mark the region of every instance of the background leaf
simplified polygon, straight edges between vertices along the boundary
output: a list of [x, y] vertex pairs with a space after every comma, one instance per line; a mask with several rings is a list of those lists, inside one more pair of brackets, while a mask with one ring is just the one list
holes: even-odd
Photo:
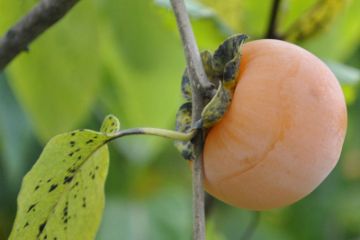
[[[63, 132], [78, 126], [84, 119], [87, 115], [96, 96], [96, 92], [99, 85], [99, 63], [97, 34], [96, 11], [90, 2], [82, 2], [59, 23], [30, 45], [30, 52], [21, 54], [9, 67], [8, 72], [10, 79], [10, 84], [17, 97], [30, 117], [31, 122], [41, 140], [45, 142], [53, 135]], [[88, 49], [85, 54], [82, 49]]]
[[24, 173], [23, 169], [28, 165], [25, 155], [29, 153], [29, 145], [31, 146], [34, 140], [31, 127], [25, 115], [14, 98], [4, 74], [0, 74], [0, 112], [4, 113], [0, 115], [0, 136], [2, 159], [2, 164], [4, 174], [11, 189], [21, 182], [21, 178]]

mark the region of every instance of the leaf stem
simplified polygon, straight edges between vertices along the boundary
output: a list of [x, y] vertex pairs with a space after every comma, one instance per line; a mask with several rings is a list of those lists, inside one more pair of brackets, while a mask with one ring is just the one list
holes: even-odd
[[132, 135], [149, 135], [158, 136], [170, 139], [182, 141], [188, 141], [192, 139], [195, 135], [196, 133], [196, 129], [193, 129], [186, 133], [171, 130], [154, 128], [131, 128], [133, 129], [128, 129], [119, 131], [115, 134], [113, 136], [111, 139], [112, 140], [125, 136]]

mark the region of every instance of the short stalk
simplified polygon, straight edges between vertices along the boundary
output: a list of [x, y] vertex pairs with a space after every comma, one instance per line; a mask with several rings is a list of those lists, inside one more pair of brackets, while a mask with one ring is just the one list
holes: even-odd
[[154, 128], [131, 128], [133, 129], [128, 129], [119, 131], [115, 134], [112, 136], [111, 140], [130, 135], [149, 135], [158, 136], [174, 140], [183, 141], [189, 141], [194, 137], [196, 133], [196, 129], [193, 129], [188, 132], [185, 133], [171, 130]]

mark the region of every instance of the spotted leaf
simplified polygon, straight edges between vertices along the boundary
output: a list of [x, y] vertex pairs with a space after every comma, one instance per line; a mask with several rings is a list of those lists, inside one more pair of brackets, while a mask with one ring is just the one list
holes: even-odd
[[[111, 133], [118, 130], [119, 124], [117, 119], [113, 116], [108, 116], [104, 121], [102, 129], [107, 132], [97, 132], [89, 130], [79, 130], [59, 135], [51, 139], [45, 147], [38, 160], [24, 178], [18, 198], [18, 209], [14, 225], [9, 240], [25, 239], [29, 240], [46, 239], [56, 240], [71, 239], [94, 239], [100, 222], [104, 206], [104, 185], [108, 169], [109, 155], [106, 143], [111, 139]], [[112, 130], [106, 129], [110, 125]]]

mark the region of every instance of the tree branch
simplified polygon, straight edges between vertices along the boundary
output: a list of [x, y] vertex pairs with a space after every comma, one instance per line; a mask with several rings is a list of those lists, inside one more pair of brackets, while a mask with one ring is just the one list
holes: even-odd
[[281, 0], [273, 0], [273, 4], [269, 21], [268, 29], [267, 33], [265, 37], [267, 38], [274, 39], [279, 39], [280, 37], [278, 36], [277, 29], [277, 21], [280, 4]]
[[182, 40], [183, 44], [190, 78], [193, 77], [193, 81], [198, 82], [203, 89], [207, 89], [211, 87], [211, 85], [206, 76], [202, 63], [200, 56], [199, 50], [197, 46], [196, 42], [186, 10], [183, 0], [170, 0], [177, 20], [178, 27]]
[[28, 51], [28, 47], [31, 42], [50, 27], [64, 16], [79, 0], [43, 0], [35, 6], [30, 12], [19, 21], [11, 28], [8, 31], [0, 40], [0, 72], [20, 53], [23, 51]]
[[[201, 118], [201, 113], [205, 103], [203, 99], [206, 90], [210, 89], [211, 85], [206, 76], [201, 60], [200, 55], [192, 29], [188, 15], [186, 11], [185, 5], [183, 0], [171, 0], [172, 7], [176, 16], [177, 24], [181, 37], [187, 62], [188, 70], [192, 88], [192, 125], [194, 126], [197, 121]], [[193, 239], [198, 240], [205, 240], [205, 196], [203, 186], [203, 149], [205, 133], [200, 130], [193, 140], [194, 146], [194, 152], [195, 158], [193, 162], [193, 169], [192, 173], [193, 183]]]

